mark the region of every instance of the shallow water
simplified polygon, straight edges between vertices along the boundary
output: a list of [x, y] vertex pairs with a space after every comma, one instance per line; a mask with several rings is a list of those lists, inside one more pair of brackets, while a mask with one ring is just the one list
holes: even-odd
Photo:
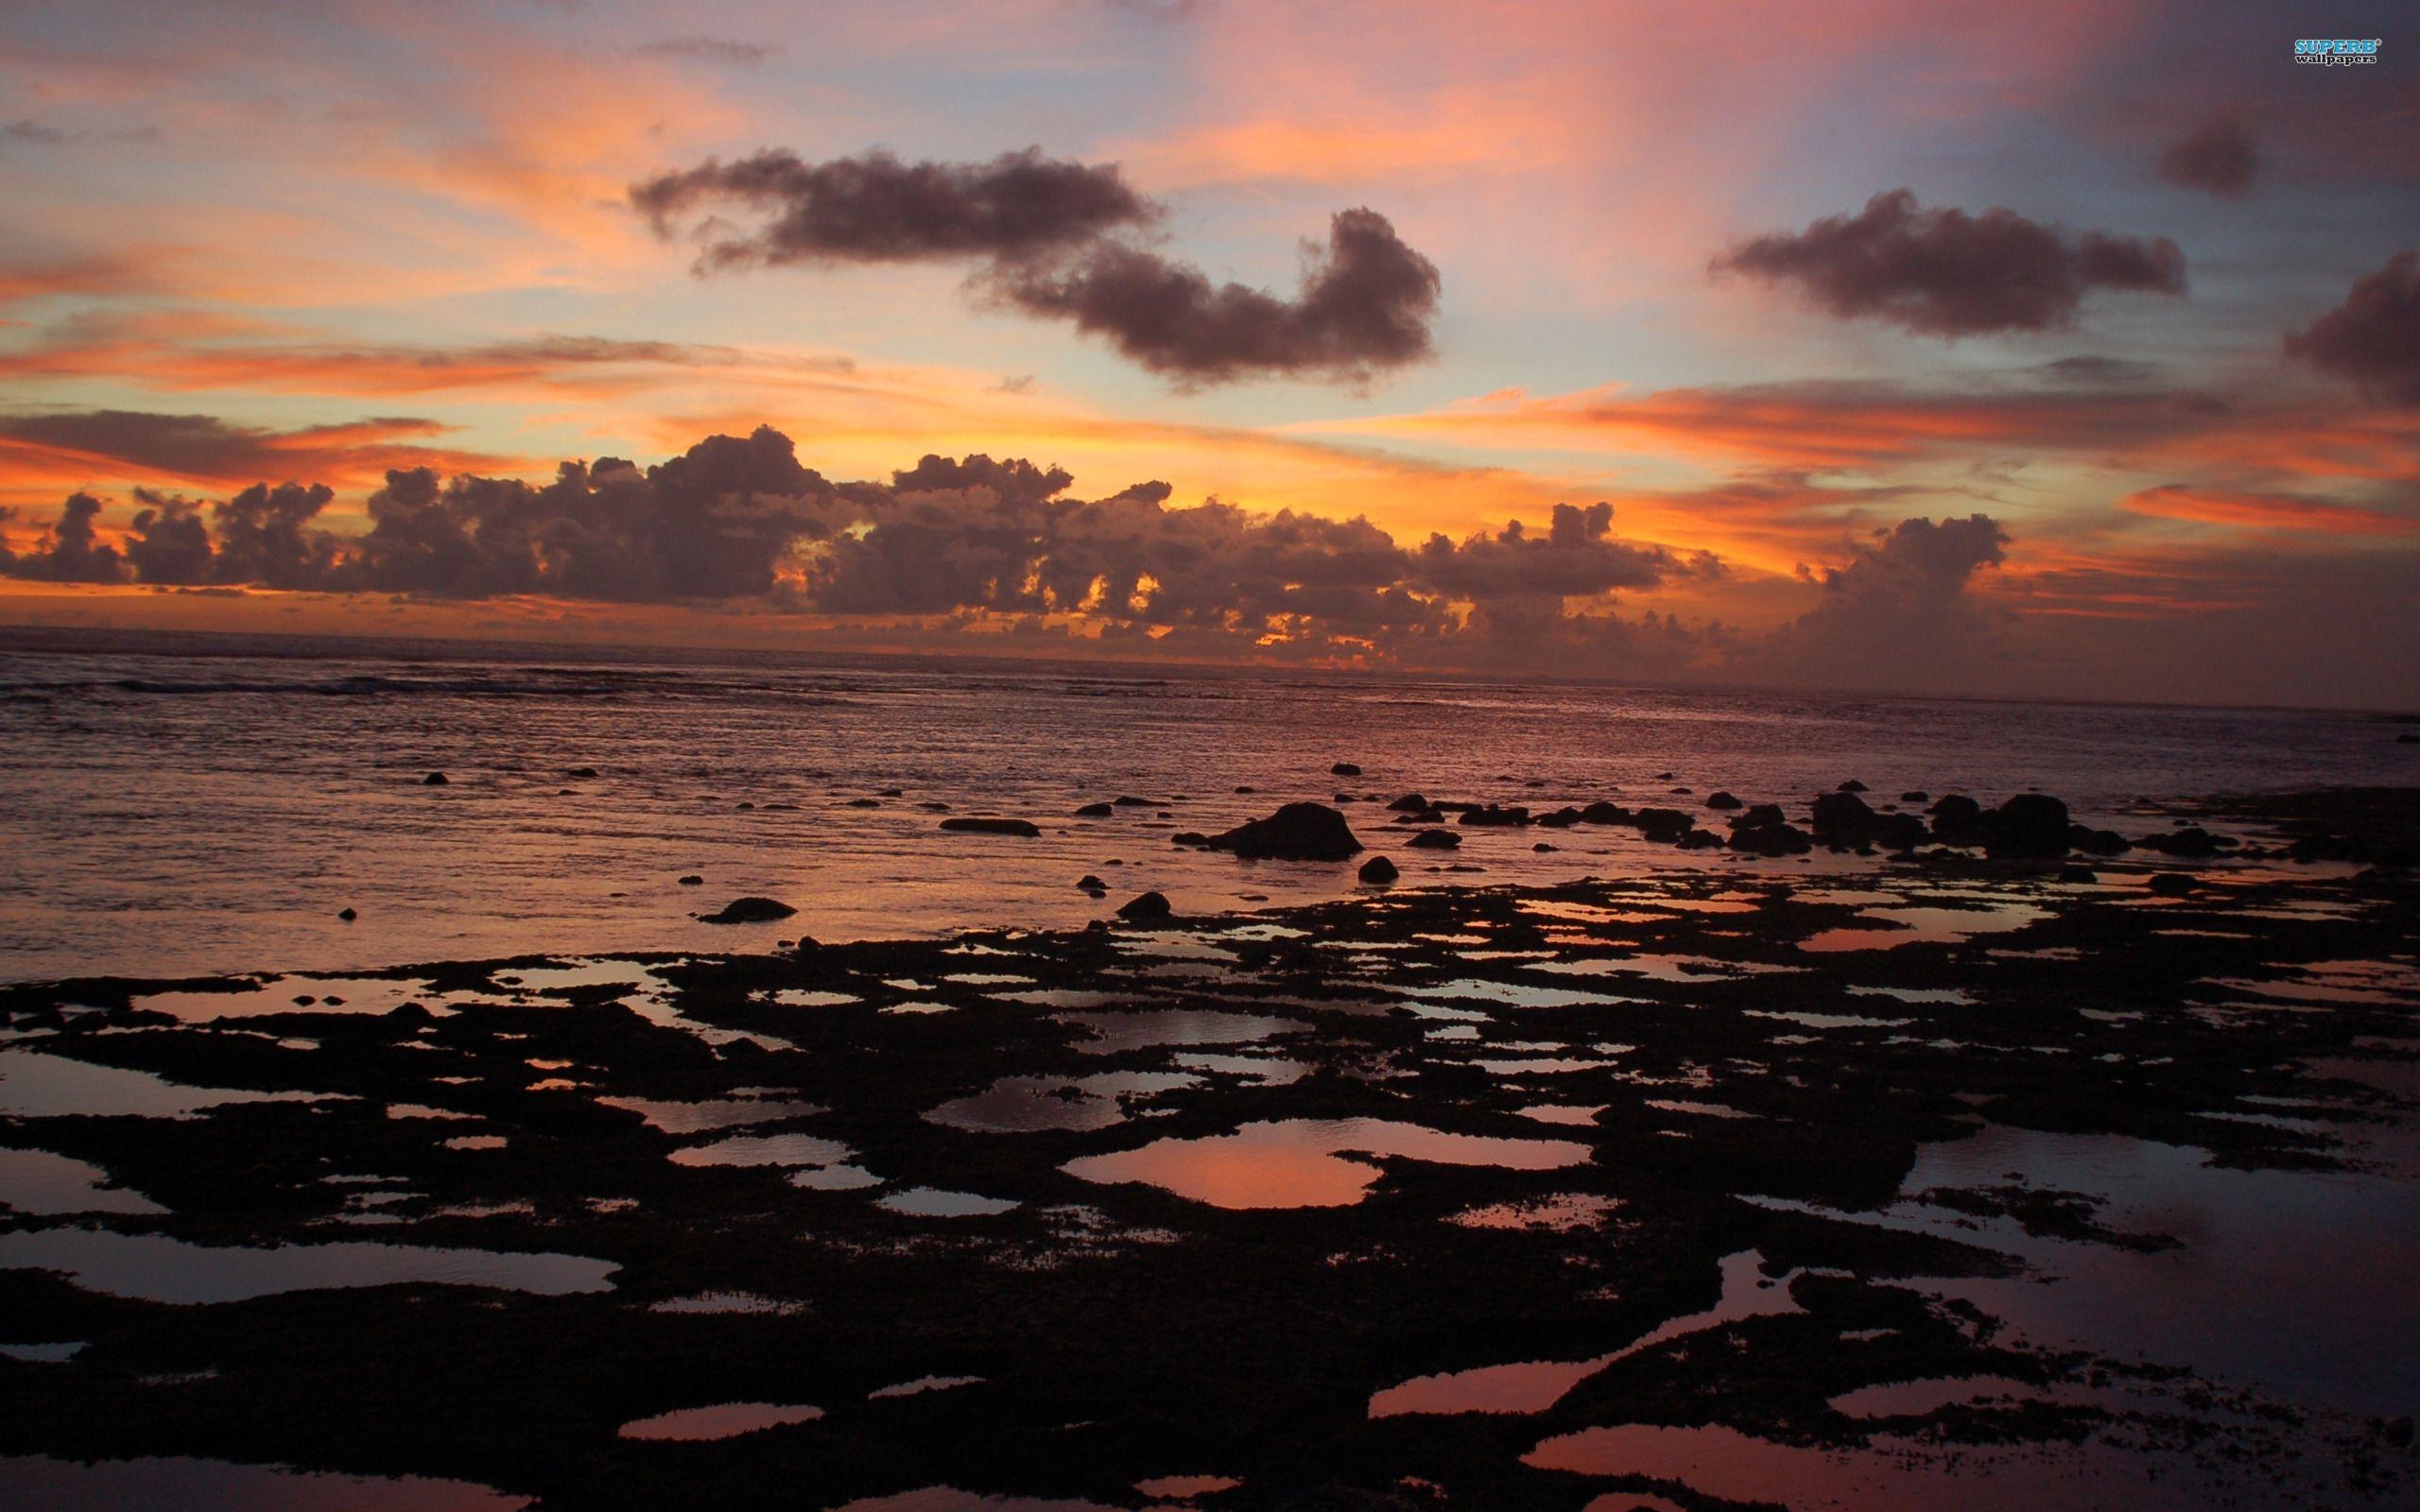
[[1080, 1158], [1063, 1168], [1082, 1179], [1106, 1183], [1139, 1181], [1217, 1208], [1248, 1209], [1347, 1206], [1359, 1202], [1383, 1173], [1380, 1168], [1346, 1155], [1399, 1158], [1459, 1165], [1490, 1165], [1517, 1170], [1549, 1170], [1586, 1162], [1590, 1147], [1567, 1141], [1495, 1138], [1442, 1132], [1418, 1125], [1374, 1119], [1293, 1120], [1247, 1124], [1233, 1134], [1195, 1139], [1168, 1138], [1131, 1150]]
[[[996, 923], [1079, 924], [1105, 910], [1072, 885], [1091, 871], [1123, 895], [1158, 887], [1189, 911], [1337, 899], [1357, 889], [1350, 866], [1250, 863], [1170, 847], [1174, 829], [1218, 830], [1295, 799], [1333, 799], [1336, 759], [1362, 765], [1348, 790], [1543, 804], [1600, 799], [1665, 802], [1663, 769], [1698, 789], [1795, 803], [1858, 775], [1883, 796], [1909, 785], [1997, 797], [2030, 783], [2066, 798], [2085, 822], [2145, 828], [2123, 813], [2140, 797], [2408, 781], [2420, 760], [2369, 718], [2333, 714], [1378, 681], [1319, 675], [1255, 678], [1033, 666], [821, 663], [741, 654], [687, 665], [553, 650], [520, 659], [374, 643], [112, 636], [112, 651], [0, 630], [0, 734], [17, 800], [0, 809], [0, 978], [45, 979], [132, 971], [158, 976], [351, 969], [523, 953], [753, 949], [784, 936], [881, 937]], [[1533, 853], [1531, 832], [1460, 827], [1461, 862], [1490, 881], [1549, 881], [1703, 863], [1616, 828], [1563, 831], [1558, 853]], [[942, 833], [926, 803], [1033, 817], [1045, 833], [1031, 841]], [[802, 917], [760, 926], [705, 926], [691, 917], [751, 892], [786, 899]], [[1365, 842], [1427, 871], [1377, 804], [1347, 806]], [[1147, 807], [1078, 821], [1075, 807], [1127, 791], [1165, 798], [1172, 820]], [[1748, 866], [1782, 877], [1829, 869], [1823, 858]]]
[[268, 1246], [205, 1246], [161, 1236], [72, 1228], [0, 1232], [0, 1268], [27, 1267], [59, 1271], [82, 1287], [117, 1296], [175, 1304], [220, 1303], [297, 1291], [398, 1284], [432, 1284], [480, 1287], [554, 1296], [609, 1290], [614, 1264], [564, 1254], [502, 1252], [357, 1243]]
[[509, 1512], [527, 1505], [527, 1500], [463, 1483], [418, 1478], [378, 1479], [182, 1457], [153, 1457], [83, 1464], [40, 1456], [0, 1456], [0, 1505], [56, 1512]]

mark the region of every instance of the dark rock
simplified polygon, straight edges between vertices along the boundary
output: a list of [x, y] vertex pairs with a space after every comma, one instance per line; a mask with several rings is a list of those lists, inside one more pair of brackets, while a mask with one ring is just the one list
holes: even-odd
[[742, 800], [735, 804], [735, 809], [738, 811], [752, 811], [757, 807], [752, 801]]
[[2121, 854], [2133, 848], [2129, 842], [2115, 831], [2095, 829], [2080, 824], [2071, 824], [2068, 833], [2069, 850], [2091, 854], [2104, 856]]
[[939, 828], [944, 832], [998, 834], [1028, 838], [1038, 837], [1042, 831], [1028, 820], [1011, 818], [961, 816], [942, 819]]
[[1416, 812], [1405, 814], [1392, 822], [1403, 825], [1432, 825], [1443, 822], [1443, 813], [1440, 808], [1433, 807]]
[[1866, 784], [1859, 781], [1852, 779], [1839, 784], [1836, 791], [1846, 794], [1860, 794], [1869, 790]]
[[771, 898], [751, 895], [732, 900], [718, 913], [697, 916], [700, 921], [717, 924], [737, 924], [770, 921], [792, 917], [798, 912], [795, 908]]
[[1256, 793], [1256, 788], [1250, 785], [1239, 785], [1233, 789], [1234, 793], [1239, 795], [1252, 795]]
[[1914, 816], [1895, 812], [1878, 816], [1872, 833], [1872, 842], [1878, 847], [1899, 852], [1910, 851], [1925, 844], [1929, 838], [1928, 829], [1923, 820]]
[[1653, 780], [1661, 782], [1669, 782], [1675, 779], [1676, 773], [1669, 771], [1665, 771], [1657, 774]]
[[1730, 849], [1743, 853], [1770, 856], [1804, 854], [1813, 850], [1814, 839], [1806, 832], [1788, 823], [1779, 805], [1754, 805], [1731, 822]]
[[569, 778], [584, 780], [595, 779], [599, 775], [598, 770], [592, 766], [581, 765], [567, 769], [563, 775]]
[[904, 797], [904, 789], [896, 787], [876, 790], [876, 797], [896, 799]]
[[2148, 881], [2148, 890], [2154, 895], [2165, 897], [2179, 897], [2189, 896], [2198, 890], [2198, 881], [2188, 874], [2172, 872], [2154, 873]]
[[1330, 771], [1333, 776], [1357, 777], [1362, 775], [1362, 769], [1356, 764], [1345, 762], [1339, 762], [1332, 765]]
[[1981, 812], [1979, 802], [1969, 797], [1952, 794], [1934, 801], [1927, 811], [1933, 816], [1931, 828], [1934, 837], [1945, 844], [1962, 846], [1980, 844], [1982, 839]]
[[1660, 843], [1671, 843], [1679, 840], [1695, 827], [1694, 816], [1681, 810], [1648, 806], [1635, 812], [1632, 821], [1649, 840]]
[[1686, 786], [1675, 786], [1668, 790], [1671, 796], [1690, 796], [1693, 790]]
[[[2397, 745], [2420, 745], [2420, 734], [2404, 733], [2397, 736]], [[2400, 1419], [2406, 1424], [2408, 1433], [2410, 1419]]]
[[1399, 870], [1392, 861], [1384, 855], [1377, 855], [1363, 864], [1357, 874], [1362, 883], [1375, 885], [1385, 885], [1397, 881]]
[[1209, 838], [1210, 848], [1233, 851], [1242, 859], [1343, 860], [1364, 849], [1353, 833], [1343, 815], [1332, 808], [1312, 801], [1286, 804], [1271, 816], [1238, 826]]
[[1206, 849], [1211, 847], [1211, 837], [1199, 832], [1180, 832], [1171, 836], [1172, 845], [1182, 848], [1201, 848]]
[[2073, 884], [2093, 884], [2099, 881], [2098, 874], [2088, 867], [2070, 865], [2062, 868], [2058, 875], [2058, 880], [2063, 883]]
[[1997, 858], [2058, 858], [2068, 852], [2069, 815], [2066, 804], [2058, 799], [2039, 794], [2022, 794], [2013, 797], [1984, 818], [1982, 829], [1987, 852]]
[[1114, 799], [1114, 805], [1120, 807], [1156, 807], [1163, 801], [1131, 795], [1121, 795]]
[[848, 800], [846, 806], [860, 809], [878, 809], [881, 805], [877, 799], [861, 797]]
[[1430, 809], [1431, 803], [1422, 795], [1415, 792], [1405, 794], [1392, 801], [1387, 806], [1392, 812], [1417, 813]]
[[1693, 850], [1722, 849], [1725, 843], [1723, 836], [1708, 830], [1693, 828], [1679, 838], [1677, 843], [1682, 850]]
[[350, 922], [358, 919], [357, 911], [350, 905], [339, 910], [337, 915], [340, 920]]
[[1432, 829], [1423, 831], [1413, 835], [1408, 843], [1411, 848], [1426, 850], [1454, 850], [1461, 844], [1461, 836], [1449, 830]]
[[1610, 801], [1600, 800], [1589, 804], [1581, 810], [1581, 822], [1593, 825], [1620, 825], [1632, 823], [1634, 816], [1629, 809]]
[[1091, 802], [1083, 805], [1074, 812], [1077, 817], [1107, 817], [1115, 816], [1115, 807], [1109, 802]]
[[[2413, 1443], [2415, 1432], [2413, 1417], [2406, 1415], [2388, 1419], [2380, 1425], [2378, 1432], [2380, 1438], [2392, 1448], [2408, 1448]], [[2406, 742], [2413, 742], [2415, 737], [2408, 735], [2401, 738]]]
[[2170, 832], [2147, 835], [2137, 842], [2142, 848], [2182, 859], [2207, 859], [2217, 854], [2221, 847], [2219, 840], [2200, 826], [2189, 826]]
[[703, 880], [702, 875], [693, 874], [682, 875], [677, 880], [677, 885], [689, 886], [702, 885]]
[[1087, 873], [1075, 884], [1078, 889], [1092, 892], [1105, 892], [1106, 883], [1097, 875]]
[[441, 786], [449, 784], [449, 779], [443, 771], [431, 771], [423, 779], [423, 785], [431, 786]]
[[1781, 826], [1787, 824], [1787, 816], [1779, 804], [1758, 804], [1751, 806], [1741, 815], [1731, 821], [1731, 828]]
[[1560, 849], [1550, 843], [1539, 842], [1532, 845], [1532, 852], [1555, 852]]
[[1171, 917], [1173, 910], [1168, 899], [1162, 892], [1150, 891], [1137, 896], [1119, 907], [1117, 911], [1118, 917], [1133, 921], [1153, 921], [1164, 920]]
[[1925, 790], [1909, 790], [1901, 794], [1899, 801], [1903, 803], [1920, 804], [1929, 802], [1929, 796]]
[[1706, 798], [1704, 806], [1709, 809], [1726, 811], [1743, 808], [1742, 800], [1727, 791], [1718, 791]]
[[1532, 822], [1530, 811], [1524, 806], [1500, 806], [1490, 803], [1485, 805], [1468, 808], [1462, 814], [1459, 822], [1465, 826], [1485, 827], [1520, 827]]
[[1836, 848], [1851, 848], [1872, 842], [1879, 816], [1863, 799], [1849, 792], [1838, 791], [1818, 796], [1811, 803], [1811, 827], [1815, 841]]
[[1542, 827], [1558, 828], [1568, 828], [1578, 824], [1582, 816], [1580, 809], [1567, 806], [1559, 810], [1536, 817], [1535, 822]]

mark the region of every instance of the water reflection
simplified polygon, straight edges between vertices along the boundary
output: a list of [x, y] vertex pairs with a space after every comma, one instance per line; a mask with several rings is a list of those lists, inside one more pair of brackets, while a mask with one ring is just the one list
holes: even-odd
[[122, 1234], [101, 1229], [69, 1228], [0, 1233], [0, 1269], [29, 1268], [61, 1272], [80, 1287], [122, 1297], [176, 1304], [220, 1303], [296, 1291], [403, 1284], [461, 1285], [555, 1296], [609, 1290], [615, 1264], [567, 1254], [505, 1252], [352, 1243], [256, 1247], [199, 1246], [163, 1236]]
[[1207, 1205], [1232, 1209], [1256, 1209], [1344, 1206], [1358, 1203], [1382, 1174], [1380, 1168], [1344, 1154], [1534, 1171], [1579, 1165], [1590, 1158], [1589, 1146], [1564, 1141], [1491, 1137], [1443, 1132], [1410, 1124], [1367, 1118], [1341, 1120], [1292, 1120], [1247, 1124], [1233, 1134], [1200, 1138], [1167, 1138], [1132, 1150], [1080, 1158], [1062, 1167], [1073, 1176], [1099, 1183], [1141, 1182]]
[[626, 1423], [618, 1430], [621, 1438], [639, 1440], [697, 1442], [721, 1440], [746, 1434], [819, 1419], [824, 1412], [818, 1406], [748, 1402], [735, 1402], [677, 1410]]

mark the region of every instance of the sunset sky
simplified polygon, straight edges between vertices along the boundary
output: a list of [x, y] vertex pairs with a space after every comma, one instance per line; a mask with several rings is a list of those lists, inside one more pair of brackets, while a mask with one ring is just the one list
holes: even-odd
[[[1, 622], [1126, 657], [1588, 678], [2392, 708], [2420, 697], [2420, 35], [2408, 6], [2185, 3], [1264, 4], [1254, 0], [998, 0], [990, 4], [14, 2], [0, 9]], [[2374, 63], [2297, 64], [2298, 37], [2382, 38]]]

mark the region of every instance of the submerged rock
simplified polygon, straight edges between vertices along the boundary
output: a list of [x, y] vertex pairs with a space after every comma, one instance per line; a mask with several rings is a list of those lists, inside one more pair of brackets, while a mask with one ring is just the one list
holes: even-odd
[[1096, 874], [1085, 874], [1075, 885], [1078, 889], [1096, 893], [1106, 892], [1106, 883]]
[[1433, 829], [1422, 831], [1412, 836], [1409, 842], [1409, 846], [1416, 849], [1432, 850], [1454, 850], [1461, 844], [1461, 836], [1448, 830]]
[[342, 921], [351, 922], [356, 920], [358, 917], [357, 911], [354, 907], [348, 906], [339, 910], [337, 916]]
[[1737, 810], [1743, 807], [1742, 800], [1727, 791], [1719, 790], [1705, 799], [1704, 807], [1715, 810]]
[[1398, 879], [1399, 870], [1392, 861], [1384, 855], [1377, 855], [1363, 864], [1358, 870], [1358, 879], [1364, 884], [1382, 885], [1391, 884]]
[[1362, 769], [1358, 765], [1347, 762], [1339, 762], [1332, 765], [1330, 771], [1332, 776], [1357, 777], [1362, 775]]
[[1317, 802], [1298, 802], [1283, 806], [1273, 814], [1210, 837], [1207, 843], [1212, 849], [1231, 850], [1245, 859], [1343, 860], [1364, 849], [1352, 832], [1342, 813]]
[[1115, 811], [1113, 804], [1103, 801], [1086, 803], [1075, 811], [1075, 816], [1091, 818], [1114, 816]]
[[792, 917], [798, 912], [793, 907], [771, 898], [754, 895], [750, 895], [732, 900], [718, 913], [697, 916], [700, 921], [717, 924], [736, 924], [770, 921]]
[[1432, 806], [1427, 799], [1420, 793], [1414, 792], [1403, 795], [1387, 805], [1391, 811], [1409, 813], [1420, 813], [1429, 810]]
[[700, 874], [686, 874], [677, 878], [677, 885], [691, 886], [702, 885], [704, 880]]
[[563, 775], [569, 778], [583, 780], [595, 779], [599, 775], [598, 770], [592, 766], [582, 765], [566, 769]]
[[1488, 827], [1516, 827], [1532, 823], [1530, 812], [1524, 805], [1502, 806], [1490, 803], [1465, 809], [1459, 822], [1466, 826]]
[[1012, 818], [960, 816], [942, 819], [939, 828], [944, 832], [996, 834], [1030, 838], [1040, 836], [1040, 828], [1028, 820]]
[[423, 785], [431, 786], [440, 786], [448, 785], [450, 780], [443, 771], [431, 771], [423, 779]]

